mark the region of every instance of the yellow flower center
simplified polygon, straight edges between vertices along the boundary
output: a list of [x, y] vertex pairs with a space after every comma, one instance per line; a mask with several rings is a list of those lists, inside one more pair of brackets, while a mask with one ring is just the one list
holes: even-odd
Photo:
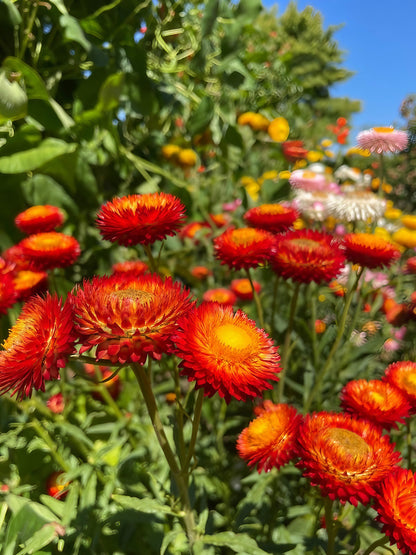
[[416, 374], [414, 373], [407, 373], [403, 375], [402, 382], [405, 388], [405, 389], [411, 393], [416, 394]]
[[277, 204], [265, 204], [260, 206], [259, 205], [258, 210], [259, 214], [263, 215], [267, 215], [280, 214], [287, 212], [287, 209], [281, 205]]
[[251, 341], [250, 335], [243, 329], [238, 326], [231, 324], [225, 324], [216, 328], [215, 333], [218, 339], [226, 346], [236, 350], [242, 350], [246, 348]]
[[315, 178], [317, 174], [314, 172], [309, 170], [305, 170], [302, 175], [302, 177], [307, 179], [311, 179]]
[[313, 240], [305, 238], [298, 238], [294, 239], [289, 240], [295, 247], [299, 247], [302, 250], [314, 250], [320, 247], [320, 243], [317, 242]]
[[34, 206], [29, 208], [25, 211], [24, 216], [23, 216], [25, 220], [31, 220], [32, 218], [43, 217], [44, 217], [50, 214], [51, 210], [44, 206], [40, 205], [38, 206]]
[[378, 133], [390, 133], [394, 131], [394, 128], [390, 127], [374, 127], [373, 130]]
[[364, 458], [369, 454], [370, 448], [363, 438], [351, 431], [343, 428], [332, 428], [327, 431], [325, 435], [327, 442], [335, 447], [343, 454], [347, 457], [358, 458]]
[[386, 401], [385, 396], [376, 391], [373, 391], [369, 392], [369, 399], [373, 401], [378, 405], [384, 405], [384, 404]]
[[232, 240], [236, 246], [237, 245], [246, 246], [255, 241], [258, 236], [257, 230], [252, 229], [238, 229], [233, 232], [232, 236]]
[[154, 298], [153, 294], [149, 292], [136, 289], [132, 288], [124, 289], [112, 292], [110, 296], [114, 296], [118, 299], [122, 300], [127, 299], [132, 301], [136, 301], [141, 304], [150, 304]]

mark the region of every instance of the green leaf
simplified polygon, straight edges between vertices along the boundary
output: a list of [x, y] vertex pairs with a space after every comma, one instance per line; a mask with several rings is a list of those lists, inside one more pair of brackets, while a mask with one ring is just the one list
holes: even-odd
[[56, 523], [50, 523], [45, 525], [34, 533], [29, 540], [24, 543], [23, 549], [18, 552], [17, 555], [26, 555], [33, 554], [40, 549], [47, 546], [55, 539], [60, 535], [64, 533], [63, 527]]
[[153, 499], [147, 498], [143, 498], [141, 499], [129, 496], [115, 494], [111, 496], [115, 502], [121, 505], [122, 507], [139, 511], [140, 512], [151, 514], [158, 514], [163, 513], [177, 516], [177, 512], [172, 511], [172, 509], [166, 505], [162, 505], [157, 501]]
[[11, 0], [0, 0], [0, 20], [3, 22], [7, 21], [9, 23], [13, 26], [17, 26], [22, 23], [22, 19], [20, 13]]
[[49, 100], [49, 95], [46, 87], [40, 75], [31, 67], [18, 58], [12, 57], [8, 57], [4, 60], [3, 67], [12, 72], [21, 73], [23, 77], [28, 98]]
[[119, 99], [123, 88], [124, 80], [124, 74], [120, 72], [108, 77], [100, 88], [99, 97], [97, 108], [98, 109], [104, 112], [110, 111], [118, 107], [119, 103]]
[[222, 532], [212, 535], [205, 535], [199, 541], [209, 545], [221, 546], [225, 546], [242, 555], [267, 555], [267, 553], [258, 547], [257, 543], [248, 534], [236, 534], [230, 531]]
[[27, 109], [27, 103], [28, 99], [26, 94], [17, 81], [11, 81], [7, 78], [5, 70], [0, 71], [0, 120], [3, 119], [7, 120], [9, 119], [14, 120], [22, 118], [26, 115]]
[[61, 0], [49, 0], [51, 4], [55, 6], [61, 13], [62, 14], [67, 14], [68, 12], [63, 1]]
[[213, 116], [214, 112], [214, 102], [210, 97], [206, 96], [201, 101], [198, 107], [193, 113], [189, 119], [187, 126], [190, 134], [194, 135], [206, 129], [208, 126]]
[[17, 174], [35, 170], [50, 161], [62, 155], [74, 152], [77, 146], [75, 143], [67, 143], [61, 140], [52, 138], [47, 138], [37, 147], [13, 154], [8, 156], [0, 157], [0, 173], [9, 174]]
[[87, 51], [91, 48], [91, 44], [86, 38], [83, 31], [81, 26], [76, 18], [68, 14], [64, 14], [60, 16], [59, 21], [64, 31], [64, 39], [69, 42], [73, 41], [77, 43]]
[[55, 513], [59, 519], [62, 518], [65, 512], [65, 504], [64, 502], [49, 495], [41, 494], [40, 499], [45, 506]]
[[208, 0], [203, 11], [203, 15], [201, 23], [201, 27], [202, 37], [205, 38], [211, 33], [217, 18], [219, 9], [219, 0]]

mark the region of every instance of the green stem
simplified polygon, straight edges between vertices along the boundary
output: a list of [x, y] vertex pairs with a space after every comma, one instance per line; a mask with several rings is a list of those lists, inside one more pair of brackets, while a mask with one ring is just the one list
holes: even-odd
[[182, 506], [184, 523], [186, 532], [190, 546], [190, 553], [193, 553], [193, 546], [197, 538], [194, 516], [191, 506], [188, 489], [188, 473], [184, 474], [179, 467], [174, 453], [167, 438], [160, 416], [150, 381], [143, 367], [136, 364], [132, 364], [132, 368], [141, 390], [157, 439], [172, 473], [173, 478], [178, 488]]
[[335, 525], [333, 517], [333, 501], [327, 497], [324, 499], [325, 517], [325, 522], [327, 534], [328, 541], [327, 546], [327, 555], [335, 555], [335, 540], [336, 536], [335, 529]]
[[146, 254], [148, 258], [149, 266], [151, 270], [154, 274], [158, 272], [158, 266], [156, 261], [152, 253], [151, 246], [147, 244], [144, 247]]
[[38, 9], [38, 2], [36, 1], [32, 3], [33, 7], [32, 11], [29, 17], [27, 25], [23, 32], [23, 36], [18, 56], [22, 61], [29, 41], [32, 33], [33, 25], [34, 25]]
[[362, 552], [362, 555], [371, 555], [377, 547], [383, 546], [387, 544], [389, 541], [389, 539], [386, 535], [378, 540], [374, 541], [365, 551], [366, 552]]
[[275, 316], [277, 301], [279, 282], [280, 284], [280, 277], [277, 273], [275, 276], [273, 291], [272, 303], [271, 310], [271, 322], [270, 326], [272, 338], [274, 336], [275, 330]]
[[199, 428], [200, 420], [201, 415], [204, 396], [203, 389], [200, 389], [197, 394], [197, 397], [195, 401], [194, 415], [193, 417], [191, 438], [185, 463], [183, 467], [183, 471], [188, 473], [190, 463], [194, 454], [196, 441]]
[[253, 281], [249, 267], [248, 269], [247, 267], [246, 271], [251, 287], [253, 295], [254, 300], [256, 305], [259, 322], [260, 327], [264, 330], [264, 320], [263, 311], [259, 296], [256, 290], [255, 289]]
[[32, 427], [34, 428], [37, 434], [45, 443], [48, 447], [50, 451], [51, 456], [60, 467], [63, 471], [67, 472], [71, 469], [67, 462], [62, 456], [59, 452], [56, 444], [46, 430], [36, 418], [33, 418], [31, 422]]
[[301, 282], [296, 282], [292, 297], [289, 311], [288, 326], [286, 331], [282, 353], [281, 358], [281, 363], [282, 369], [279, 375], [278, 392], [278, 401], [279, 403], [283, 401], [285, 379], [291, 351], [290, 346], [291, 340], [291, 336], [293, 328], [294, 320]]
[[411, 420], [409, 417], [406, 422], [406, 432], [407, 454], [407, 468], [412, 471], [412, 441], [411, 424]]
[[329, 354], [325, 363], [321, 370], [318, 374], [314, 386], [304, 404], [304, 413], [308, 412], [316, 395], [321, 388], [323, 381], [333, 362], [334, 355], [337, 351], [345, 330], [346, 321], [353, 296], [358, 287], [359, 281], [363, 273], [364, 268], [361, 267], [357, 272], [355, 282], [346, 295], [344, 307], [339, 324], [337, 334]]
[[180, 386], [179, 377], [179, 373], [177, 367], [174, 370], [175, 391], [176, 399], [176, 413], [177, 431], [178, 449], [180, 462], [182, 470], [185, 470], [186, 451], [183, 431], [184, 425], [184, 421], [183, 417], [184, 413], [184, 410], [180, 402], [181, 391]]
[[316, 300], [314, 282], [310, 282], [308, 289], [309, 297], [309, 301], [311, 316], [311, 332], [312, 342], [313, 364], [315, 371], [318, 364], [318, 349], [317, 336], [315, 324], [317, 317], [316, 304]]

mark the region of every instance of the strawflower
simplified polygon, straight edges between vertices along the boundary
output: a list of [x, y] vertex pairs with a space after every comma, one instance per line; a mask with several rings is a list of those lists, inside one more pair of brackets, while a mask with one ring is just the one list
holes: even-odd
[[270, 122], [267, 129], [268, 134], [273, 141], [280, 143], [284, 142], [288, 138], [290, 129], [288, 123], [286, 119], [282, 117], [277, 117]]
[[120, 197], [116, 197], [102, 206], [97, 217], [97, 225], [103, 238], [112, 242], [116, 242], [124, 246], [130, 246], [138, 244], [147, 245], [151, 244], [158, 240], [162, 240], [169, 236], [175, 235], [185, 221], [185, 208], [180, 199], [173, 195], [161, 192], [162, 193], [136, 194]]
[[254, 228], [242, 228], [236, 229], [230, 228], [213, 240], [215, 255], [221, 262], [221, 264], [225, 264], [234, 269], [247, 269], [266, 262], [269, 254], [274, 242], [274, 235], [267, 231]]
[[[252, 300], [254, 295], [250, 281], [248, 278], [240, 278], [232, 280], [231, 285], [231, 290], [239, 299], [244, 300]], [[253, 279], [253, 287], [258, 294], [261, 290], [261, 284]]]
[[298, 160], [307, 158], [308, 151], [304, 147], [304, 143], [300, 140], [292, 140], [290, 141], [286, 141], [282, 143], [282, 152], [284, 157], [288, 162], [292, 163]]
[[343, 241], [346, 257], [349, 261], [355, 264], [372, 269], [383, 266], [387, 267], [400, 257], [400, 252], [393, 244], [378, 236], [368, 233], [352, 233], [344, 236]]
[[48, 276], [47, 272], [42, 271], [20, 270], [15, 275], [13, 279], [15, 289], [18, 295], [19, 300], [25, 300], [34, 294], [43, 292], [47, 289], [48, 281]]
[[18, 244], [24, 257], [31, 261], [36, 269], [41, 270], [46, 270], [56, 268], [62, 268], [74, 264], [80, 254], [80, 246], [77, 240], [73, 237], [54, 231], [39, 233], [31, 235], [24, 239]]
[[408, 361], [401, 361], [390, 364], [386, 369], [382, 379], [392, 384], [401, 390], [405, 395], [411, 404], [413, 412], [416, 412], [416, 362]]
[[327, 496], [332, 500], [338, 499], [342, 503], [348, 502], [356, 506], [360, 502], [366, 505], [376, 494], [378, 485], [383, 478], [387, 476], [400, 460], [400, 454], [394, 450], [394, 445], [390, 443], [388, 436], [382, 435], [381, 429], [368, 421], [354, 418], [348, 415], [325, 412], [321, 412], [306, 416], [298, 431], [298, 453], [301, 459], [297, 465], [304, 469], [303, 474], [310, 479], [312, 485], [320, 488], [322, 495]]
[[56, 414], [62, 414], [64, 410], [65, 406], [65, 403], [64, 398], [62, 393], [58, 393], [53, 395], [47, 400], [46, 405], [49, 409], [52, 412]]
[[314, 172], [310, 170], [306, 170], [298, 169], [299, 170], [294, 170], [289, 178], [289, 182], [294, 189], [300, 189], [306, 191], [312, 192], [319, 191], [324, 191], [328, 189], [328, 183], [326, 178], [323, 174]]
[[58, 207], [50, 205], [37, 205], [29, 208], [17, 215], [14, 221], [16, 225], [23, 233], [30, 234], [52, 231], [61, 226], [64, 220], [64, 214]]
[[12, 273], [6, 273], [4, 274], [0, 274], [0, 315], [7, 314], [9, 308], [10, 308], [17, 302], [18, 298], [18, 292], [15, 285]]
[[406, 132], [394, 129], [393, 127], [376, 127], [360, 132], [357, 137], [357, 143], [361, 148], [369, 150], [370, 152], [379, 154], [389, 152], [397, 153], [403, 150], [407, 147], [408, 141], [408, 136]]
[[341, 407], [347, 412], [353, 415], [367, 419], [389, 431], [392, 427], [397, 428], [399, 423], [404, 423], [405, 419], [410, 416], [411, 406], [406, 397], [397, 387], [385, 381], [377, 380], [368, 380], [361, 379], [350, 381], [342, 390], [340, 394], [341, 402]]
[[181, 374], [187, 377], [189, 382], [194, 381], [197, 389], [203, 388], [205, 396], [211, 397], [217, 392], [228, 403], [234, 398], [242, 401], [260, 396], [264, 390], [271, 389], [270, 381], [277, 381], [280, 370], [278, 351], [269, 336], [240, 310], [234, 313], [231, 307], [213, 303], [203, 303], [179, 320], [179, 329], [174, 338], [177, 347], [176, 355], [183, 360], [180, 364]]
[[299, 216], [298, 212], [295, 208], [278, 203], [268, 204], [264, 204], [250, 209], [244, 214], [243, 218], [248, 225], [253, 227], [266, 230], [275, 233], [285, 231], [290, 228]]
[[416, 476], [411, 470], [402, 468], [396, 468], [382, 481], [376, 500], [374, 507], [378, 513], [377, 520], [382, 523], [382, 532], [389, 537], [391, 545], [396, 545], [404, 555], [413, 555], [416, 551], [416, 514], [415, 510], [416, 490]]
[[411, 249], [416, 247], [416, 230], [410, 229], [403, 227], [393, 233], [392, 238], [394, 242], [403, 247]]
[[203, 301], [210, 302], [215, 302], [227, 306], [225, 305], [231, 306], [235, 304], [237, 300], [236, 294], [232, 290], [225, 288], [219, 287], [221, 288], [215, 288], [207, 290], [203, 294]]
[[59, 379], [59, 370], [64, 367], [70, 354], [74, 352], [75, 335], [73, 330], [71, 309], [68, 303], [63, 304], [57, 296], [47, 293], [45, 297], [34, 296], [25, 304], [19, 316], [8, 337], [3, 344], [4, 350], [0, 352], [0, 389], [1, 393], [12, 391], [11, 395], [16, 395], [18, 399], [31, 396], [33, 388], [44, 391], [46, 380]]
[[383, 216], [386, 206], [385, 200], [370, 192], [364, 191], [355, 191], [335, 196], [328, 201], [327, 208], [329, 214], [344, 222], [354, 222], [358, 221], [367, 222], [372, 222]]
[[295, 408], [286, 404], [274, 404], [269, 401], [265, 401], [264, 408], [260, 413], [240, 434], [237, 441], [237, 450], [241, 458], [247, 461], [249, 466], [256, 466], [259, 473], [263, 471], [267, 472], [274, 468], [279, 468], [289, 462], [296, 455], [296, 437], [302, 416], [298, 414]]
[[274, 271], [286, 279], [290, 278], [296, 281], [306, 283], [313, 282], [329, 282], [338, 275], [344, 265], [345, 258], [338, 241], [329, 234], [313, 230], [297, 230], [276, 236], [275, 246], [269, 260]]
[[144, 262], [140, 260], [133, 260], [129, 261], [121, 262], [113, 264], [112, 268], [113, 274], [132, 274], [138, 276], [142, 275], [149, 270], [148, 265]]
[[406, 214], [408, 215], [403, 215], [401, 219], [402, 224], [407, 228], [412, 230], [416, 230], [416, 215], [410, 215]]
[[83, 286], [76, 286], [68, 298], [74, 311], [75, 325], [81, 346], [80, 353], [95, 349], [96, 360], [109, 360], [114, 363], [136, 362], [143, 365], [149, 356], [159, 361], [163, 353], [170, 352], [172, 348], [171, 336], [177, 327], [177, 319], [190, 309], [191, 303], [188, 290], [182, 290], [181, 285], [170, 278], [163, 280], [158, 275], [146, 274], [136, 277], [130, 274], [95, 277], [90, 281], [84, 279]]
[[63, 471], [54, 471], [47, 479], [46, 486], [47, 494], [52, 497], [56, 499], [64, 499], [68, 493], [68, 487], [71, 483], [68, 481], [64, 482], [62, 478], [64, 474]]

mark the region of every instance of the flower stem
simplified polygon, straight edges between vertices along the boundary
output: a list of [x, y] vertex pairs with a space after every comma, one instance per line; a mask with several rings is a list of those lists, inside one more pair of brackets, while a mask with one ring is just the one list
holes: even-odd
[[335, 525], [333, 517], [333, 501], [327, 497], [324, 499], [325, 517], [325, 522], [327, 533], [328, 542], [327, 545], [327, 555], [335, 555], [335, 540], [336, 536], [335, 529]]
[[282, 370], [279, 375], [278, 392], [278, 403], [282, 402], [283, 398], [284, 392], [285, 379], [291, 351], [290, 347], [291, 337], [296, 309], [299, 293], [301, 282], [296, 282], [292, 297], [289, 311], [288, 326], [286, 331], [282, 353], [281, 358], [281, 362]]
[[363, 553], [362, 551], [362, 555], [370, 555], [374, 552], [375, 548], [386, 545], [389, 540], [389, 539], [386, 535], [378, 540], [374, 541]]
[[146, 253], [148, 260], [149, 266], [151, 270], [154, 274], [158, 272], [158, 265], [152, 253], [151, 246], [147, 244], [143, 246]]
[[254, 286], [253, 280], [249, 268], [247, 268], [246, 271], [251, 287], [253, 295], [254, 300], [256, 305], [259, 322], [260, 327], [264, 330], [264, 320], [263, 311], [259, 296]]
[[62, 456], [58, 450], [56, 444], [51, 437], [43, 425], [39, 421], [39, 420], [33, 417], [31, 424], [34, 429], [39, 437], [43, 440], [49, 449], [52, 457], [62, 470], [66, 472], [70, 471], [70, 467], [67, 462]]
[[173, 478], [178, 488], [183, 512], [184, 524], [190, 547], [190, 553], [193, 554], [193, 546], [198, 537], [195, 528], [195, 522], [188, 491], [188, 472], [183, 472], [179, 467], [174, 453], [167, 438], [163, 424], [160, 417], [155, 398], [151, 385], [150, 380], [142, 366], [136, 364], [132, 364], [132, 368], [141, 390], [157, 439], [172, 473]]
[[335, 339], [326, 361], [322, 368], [318, 374], [314, 385], [304, 405], [304, 413], [308, 412], [316, 395], [320, 391], [323, 381], [333, 362], [334, 356], [337, 351], [345, 330], [346, 321], [353, 296], [358, 287], [359, 282], [365, 268], [361, 267], [357, 272], [355, 280], [352, 286], [346, 295], [344, 307], [338, 327], [338, 331]]
[[200, 389], [197, 394], [197, 397], [195, 403], [194, 415], [193, 417], [191, 438], [186, 459], [183, 468], [184, 472], [188, 473], [190, 463], [194, 454], [195, 447], [200, 420], [201, 415], [204, 396], [203, 389]]
[[278, 288], [280, 281], [280, 277], [277, 273], [275, 276], [273, 291], [273, 294], [271, 310], [271, 322], [270, 327], [271, 331], [271, 335], [274, 336], [275, 330], [275, 315], [277, 300]]

